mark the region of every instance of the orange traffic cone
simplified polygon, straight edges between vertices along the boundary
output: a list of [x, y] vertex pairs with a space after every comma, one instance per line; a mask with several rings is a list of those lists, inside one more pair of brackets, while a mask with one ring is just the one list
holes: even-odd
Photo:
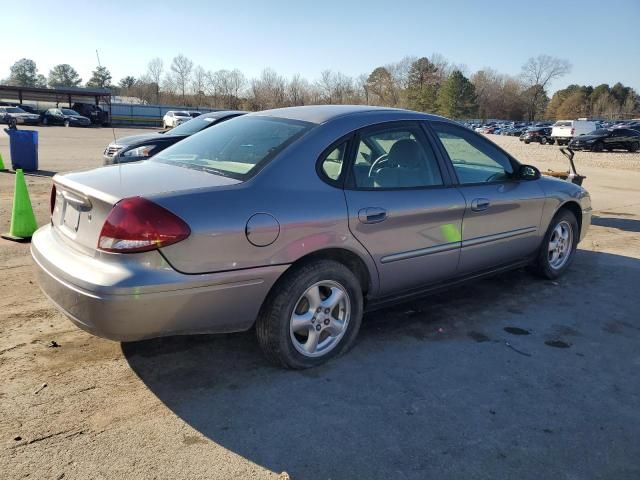
[[16, 178], [10, 232], [0, 235], [4, 239], [21, 242], [30, 241], [32, 235], [38, 227], [36, 222], [28, 192], [24, 174], [22, 169], [16, 169]]

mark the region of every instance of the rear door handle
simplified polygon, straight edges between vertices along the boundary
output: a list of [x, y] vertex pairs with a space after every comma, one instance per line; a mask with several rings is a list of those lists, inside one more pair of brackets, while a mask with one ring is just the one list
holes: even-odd
[[365, 223], [370, 224], [382, 222], [386, 219], [387, 213], [385, 209], [378, 207], [368, 207], [359, 210], [358, 214], [358, 218], [361, 223]]
[[471, 201], [471, 209], [474, 211], [483, 211], [489, 208], [490, 204], [489, 200], [485, 198], [477, 198]]

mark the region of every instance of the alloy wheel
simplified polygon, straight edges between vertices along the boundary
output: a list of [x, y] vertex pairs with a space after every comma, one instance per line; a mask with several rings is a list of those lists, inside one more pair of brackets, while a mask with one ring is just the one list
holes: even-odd
[[571, 226], [568, 222], [563, 220], [556, 225], [550, 237], [548, 248], [548, 261], [551, 268], [557, 270], [563, 267], [566, 263], [571, 255], [573, 244], [573, 231]]
[[314, 284], [305, 291], [297, 301], [290, 319], [290, 336], [294, 347], [301, 354], [308, 357], [319, 357], [325, 355], [338, 345], [347, 330], [351, 313], [351, 302], [346, 288], [337, 282], [328, 280], [324, 280]]

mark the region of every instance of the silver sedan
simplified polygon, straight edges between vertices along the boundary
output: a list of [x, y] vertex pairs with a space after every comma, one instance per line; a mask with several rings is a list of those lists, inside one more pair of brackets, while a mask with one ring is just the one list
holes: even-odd
[[356, 338], [364, 311], [424, 294], [436, 288], [528, 264], [545, 278], [556, 278], [566, 271], [590, 223], [591, 207], [589, 193], [575, 184], [542, 176], [535, 167], [523, 165], [487, 139], [445, 118], [409, 111], [361, 106], [309, 106], [258, 112], [224, 122], [171, 146], [150, 160], [54, 176], [51, 222], [33, 236], [32, 251], [43, 291], [77, 326], [105, 338], [128, 341], [167, 335], [243, 331], [255, 325], [259, 342], [269, 360], [293, 369], [315, 366], [350, 349]]

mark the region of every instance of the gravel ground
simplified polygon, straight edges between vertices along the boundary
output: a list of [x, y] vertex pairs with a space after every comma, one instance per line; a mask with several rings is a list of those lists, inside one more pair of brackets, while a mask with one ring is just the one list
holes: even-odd
[[[592, 196], [595, 213], [593, 225], [569, 273], [557, 282], [541, 281], [520, 270], [366, 316], [359, 340], [352, 352], [331, 364], [305, 372], [284, 371], [265, 365], [252, 332], [221, 336], [178, 337], [124, 345], [96, 338], [77, 329], [51, 306], [35, 285], [29, 246], [0, 241], [0, 477], [50, 479], [175, 479], [287, 478], [302, 479], [547, 478], [572, 479], [640, 479], [640, 385], [638, 381], [640, 328], [640, 153], [577, 153], [576, 164]], [[49, 172], [99, 166], [102, 149], [113, 137], [110, 129], [49, 128], [40, 128], [40, 168]], [[565, 170], [567, 163], [556, 147], [520, 143], [516, 137], [489, 137], [524, 162], [546, 169]], [[39, 224], [47, 223], [50, 180], [46, 175], [26, 177]], [[8, 231], [14, 175], [0, 172], [0, 230]], [[7, 136], [1, 135], [0, 150], [8, 164]], [[118, 129], [118, 136], [135, 132]]]

